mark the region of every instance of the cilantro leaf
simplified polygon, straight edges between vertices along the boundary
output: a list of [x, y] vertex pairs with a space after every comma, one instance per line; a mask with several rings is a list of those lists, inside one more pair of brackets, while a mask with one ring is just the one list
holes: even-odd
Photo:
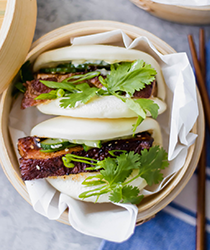
[[139, 167], [139, 162], [140, 156], [139, 154], [135, 154], [134, 151], [130, 151], [129, 153], [123, 153], [116, 158], [118, 166], [118, 167], [113, 180], [115, 182], [124, 182], [129, 175], [131, 174], [133, 169], [138, 169]]
[[117, 188], [116, 186], [110, 194], [109, 199], [109, 200], [113, 202], [118, 203], [122, 201], [122, 186], [117, 186]]
[[77, 91], [76, 93], [67, 94], [69, 95], [65, 98], [60, 100], [60, 107], [66, 108], [69, 107], [71, 108], [76, 106], [77, 103], [82, 103], [84, 104], [88, 102], [91, 98], [95, 96], [98, 91], [98, 88], [92, 87], [90, 87], [87, 83], [83, 83], [75, 86]]
[[117, 164], [114, 158], [111, 158], [109, 157], [104, 160], [100, 162], [100, 166], [103, 170], [100, 171], [104, 179], [109, 182], [112, 182], [114, 173], [116, 173], [117, 165]]
[[128, 62], [124, 62], [120, 64], [115, 64], [111, 65], [111, 71], [109, 75], [107, 75], [107, 78], [102, 80], [102, 76], [99, 79], [103, 85], [107, 88], [110, 93], [114, 93], [118, 91], [124, 91], [130, 95], [133, 95], [135, 91], [138, 91], [146, 87], [144, 86], [150, 84], [155, 80], [155, 76], [157, 72], [142, 60], [137, 60], [132, 63]]
[[158, 111], [159, 107], [155, 102], [149, 99], [139, 98], [141, 99], [136, 99], [126, 98], [115, 94], [115, 96], [119, 98], [132, 110], [138, 115], [138, 118], [136, 124], [133, 125], [133, 131], [135, 134], [136, 129], [141, 122], [146, 118], [146, 114], [148, 110], [154, 119], [156, 119], [158, 115]]
[[157, 118], [158, 114], [158, 112], [159, 106], [153, 101], [149, 99], [145, 99], [143, 98], [137, 99], [123, 98], [123, 100], [130, 109], [132, 110], [144, 119], [146, 118], [146, 113], [148, 110], [151, 114], [153, 118]]
[[167, 154], [164, 149], [159, 147], [160, 146], [152, 146], [148, 152], [145, 148], [141, 153], [140, 163], [141, 165], [139, 175], [147, 181], [148, 185], [156, 184], [160, 182], [163, 178], [163, 176], [161, 172], [160, 173], [161, 170], [166, 168], [169, 164], [167, 160]]
[[137, 169], [139, 165], [139, 161], [140, 155], [138, 154], [134, 154], [134, 152], [132, 151], [128, 153], [123, 153], [115, 158], [106, 158], [100, 166], [104, 169], [99, 172], [103, 175], [103, 176], [105, 180], [109, 182], [111, 184], [113, 183], [124, 182], [127, 177], [130, 176], [131, 173], [133, 169]]
[[146, 110], [150, 112], [151, 116], [155, 119], [156, 119], [158, 115], [158, 111], [159, 107], [153, 100], [142, 98], [138, 98], [140, 99], [131, 99], [133, 100], [142, 108], [145, 113], [146, 113]]
[[136, 187], [134, 187], [130, 185], [122, 186], [123, 185], [119, 186], [116, 186], [118, 187], [114, 188], [109, 197], [110, 201], [117, 203], [119, 202], [124, 203], [128, 203], [137, 204], [141, 202], [144, 196], [143, 195], [139, 195], [140, 190]]
[[128, 107], [136, 113], [136, 114], [144, 119], [146, 118], [146, 110], [142, 108], [140, 104], [138, 102], [137, 103], [135, 99], [127, 98], [123, 98], [124, 101]]
[[127, 185], [122, 188], [122, 195], [123, 203], [128, 203], [137, 204], [141, 202], [144, 196], [143, 195], [139, 195], [140, 190], [136, 187], [134, 187], [130, 185]]
[[67, 82], [58, 82], [50, 81], [40, 80], [40, 82], [44, 84], [46, 86], [53, 89], [53, 88], [56, 89], [62, 89], [67, 90], [71, 92], [73, 92], [75, 89], [75, 85], [71, 83]]

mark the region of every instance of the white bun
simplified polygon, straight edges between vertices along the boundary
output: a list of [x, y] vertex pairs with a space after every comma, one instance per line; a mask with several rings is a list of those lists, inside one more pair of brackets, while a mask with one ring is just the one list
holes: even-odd
[[[46, 102], [37, 106], [38, 110], [44, 114], [65, 116], [85, 118], [129, 118], [139, 116], [135, 112], [128, 108], [128, 107], [123, 101], [118, 98], [114, 96], [103, 96], [101, 97], [95, 97], [85, 104], [81, 104], [74, 108], [62, 108], [59, 106], [60, 102], [61, 98]], [[159, 105], [158, 115], [162, 113], [166, 110], [166, 103], [158, 98], [149, 98]], [[147, 116], [151, 116], [149, 112], [147, 112]]]
[[[104, 119], [99, 120], [71, 118], [67, 117], [55, 117], [39, 124], [32, 129], [31, 134], [33, 136], [45, 137], [54, 138], [63, 138], [71, 140], [73, 139], [90, 140], [105, 140], [134, 134], [132, 131], [132, 126], [137, 120], [133, 118], [127, 119]], [[48, 177], [47, 179], [50, 184], [55, 188], [61, 192], [70, 196], [76, 199], [80, 199], [79, 196], [81, 193], [93, 189], [93, 187], [85, 187], [82, 183], [87, 177], [97, 174], [93, 172], [91, 173], [87, 173], [73, 174], [68, 176], [54, 177]], [[160, 128], [158, 123], [154, 120], [150, 118], [146, 118], [136, 129], [136, 133], [147, 131], [149, 131], [154, 139], [154, 145], [162, 145], [162, 138]], [[144, 188], [147, 184], [145, 180], [139, 177], [129, 184], [137, 186], [140, 190]], [[101, 195], [97, 202], [109, 202], [109, 193], [107, 194]], [[96, 197], [92, 196], [84, 201], [94, 202], [96, 201]], [[135, 170], [129, 178], [130, 179], [136, 175]]]
[[[60, 116], [60, 117], [51, 118], [37, 125], [33, 128], [31, 132], [31, 136], [35, 136], [49, 138], [58, 138], [72, 140], [106, 140], [115, 138], [119, 137], [128, 136], [133, 134], [132, 129], [132, 125], [136, 123], [136, 118], [116, 119], [87, 119], [73, 118]], [[146, 131], [150, 131], [153, 138], [155, 144], [162, 145], [162, 138], [159, 124], [155, 120], [150, 118], [146, 118], [136, 129], [136, 133]]]
[[162, 75], [161, 69], [157, 61], [153, 57], [146, 53], [138, 50], [131, 49], [127, 49], [122, 47], [103, 45], [74, 45], [65, 47], [45, 52], [40, 55], [36, 60], [33, 67], [33, 71], [36, 72], [41, 68], [53, 66], [57, 65], [59, 63], [72, 61], [76, 63], [83, 63], [86, 61], [90, 61], [103, 60], [108, 63], [114, 63], [124, 61], [133, 61], [138, 59], [142, 59], [144, 61], [157, 71], [157, 75], [156, 76], [158, 88], [157, 95], [161, 100], [165, 100], [166, 92], [164, 79]]
[[[93, 172], [91, 173], [82, 173], [73, 175], [56, 177], [48, 177], [47, 180], [54, 188], [63, 193], [70, 196], [70, 197], [82, 200], [79, 197], [80, 194], [86, 191], [92, 190], [93, 189], [97, 187], [85, 187], [82, 183], [86, 178], [90, 176], [94, 176], [97, 172]], [[139, 188], [139, 190], [142, 190], [147, 184], [147, 182], [142, 178], [140, 177], [129, 183], [129, 185], [135, 186]], [[110, 193], [105, 194], [101, 195], [97, 201], [97, 203], [101, 203], [110, 202], [109, 197]], [[87, 198], [83, 201], [91, 202], [95, 202], [96, 200], [96, 196], [92, 196], [92, 197]], [[137, 173], [136, 170], [129, 176], [130, 177], [126, 180], [130, 180], [133, 177], [135, 177]]]

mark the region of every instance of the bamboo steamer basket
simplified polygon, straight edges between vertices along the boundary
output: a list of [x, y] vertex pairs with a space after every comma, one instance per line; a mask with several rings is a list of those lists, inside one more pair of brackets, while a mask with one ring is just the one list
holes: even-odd
[[14, 77], [17, 73], [23, 63], [28, 52], [30, 48], [34, 34], [36, 23], [36, 15], [37, 11], [36, 0], [24, 1], [26, 0], [0, 0], [0, 84], [0, 93], [2, 93], [10, 83]]
[[157, 17], [170, 21], [175, 22], [186, 24], [210, 24], [210, 6], [197, 7], [169, 5], [157, 3], [150, 0], [129, 0], [132, 2], [137, 6], [142, 9]]
[[[142, 35], [147, 37], [162, 54], [166, 54], [175, 53], [175, 51], [166, 43], [150, 33], [137, 27], [122, 23], [110, 21], [85, 21], [83, 22], [73, 23], [57, 29], [47, 34], [32, 44], [31, 50], [27, 56], [26, 60], [34, 61], [39, 54], [47, 50], [56, 48], [70, 44], [69, 43], [69, 39], [73, 37], [87, 35], [119, 29], [123, 30], [127, 35], [134, 39], [135, 38]], [[143, 200], [138, 207], [139, 211], [137, 220], [137, 224], [143, 223], [151, 218], [177, 196], [187, 183], [192, 175], [198, 162], [203, 142], [204, 134], [204, 121], [203, 110], [199, 92], [197, 91], [198, 95], [199, 115], [198, 119], [191, 132], [197, 133], [199, 135], [196, 143], [189, 148], [187, 157], [183, 167], [166, 186], [163, 190], [155, 194], [144, 199]], [[11, 141], [8, 130], [8, 118], [12, 103], [12, 98], [11, 94], [12, 88], [12, 84], [17, 80], [15, 77], [9, 87], [4, 91], [1, 102], [0, 107], [2, 111], [0, 115], [0, 156], [2, 163], [3, 170], [10, 181], [15, 188], [26, 201], [30, 204], [30, 199], [24, 183], [20, 177], [19, 166]], [[66, 210], [58, 220], [63, 223], [69, 224], [68, 219], [68, 213]]]

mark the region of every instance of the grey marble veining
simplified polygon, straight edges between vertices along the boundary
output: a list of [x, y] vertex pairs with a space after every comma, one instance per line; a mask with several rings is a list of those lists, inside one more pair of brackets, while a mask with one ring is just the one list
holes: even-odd
[[[152, 33], [161, 38], [179, 52], [186, 52], [191, 59], [187, 39], [187, 34], [192, 33], [197, 39], [199, 32], [199, 26], [194, 26], [184, 25], [168, 22], [157, 18], [138, 8], [127, 0], [37, 0], [38, 8], [37, 24], [34, 41], [51, 30], [70, 23], [85, 20], [113, 20], [123, 22], [134, 25], [147, 30]], [[95, 250], [99, 247], [101, 240], [97, 238], [86, 236], [76, 231], [71, 227], [60, 223], [56, 221], [51, 221], [33, 211], [32, 207], [21, 197], [13, 187], [4, 174], [0, 167], [0, 250], [83, 250], [81, 249]], [[210, 40], [210, 26], [205, 26], [206, 38]]]

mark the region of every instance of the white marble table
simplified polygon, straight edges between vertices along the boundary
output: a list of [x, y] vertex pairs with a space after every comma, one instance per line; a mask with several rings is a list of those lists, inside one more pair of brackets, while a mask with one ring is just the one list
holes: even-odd
[[[34, 40], [54, 29], [73, 22], [85, 20], [111, 20], [123, 22], [134, 25], [149, 31], [162, 39], [174, 48], [177, 52], [187, 52], [191, 61], [187, 39], [187, 34], [191, 33], [198, 38], [199, 31], [199, 27], [176, 24], [159, 19], [138, 8], [127, 0], [37, 0], [38, 4], [38, 10], [37, 25]], [[32, 207], [21, 197], [13, 187], [4, 174], [0, 167], [0, 250], [65, 250], [69, 249], [74, 250], [80, 250], [84, 249], [93, 250], [98, 249], [101, 239], [90, 237], [82, 234], [76, 231], [71, 227], [60, 223], [56, 221], [50, 221], [42, 216], [33, 211]], [[210, 38], [210, 26], [203, 26], [206, 32], [206, 36], [209, 41]]]

